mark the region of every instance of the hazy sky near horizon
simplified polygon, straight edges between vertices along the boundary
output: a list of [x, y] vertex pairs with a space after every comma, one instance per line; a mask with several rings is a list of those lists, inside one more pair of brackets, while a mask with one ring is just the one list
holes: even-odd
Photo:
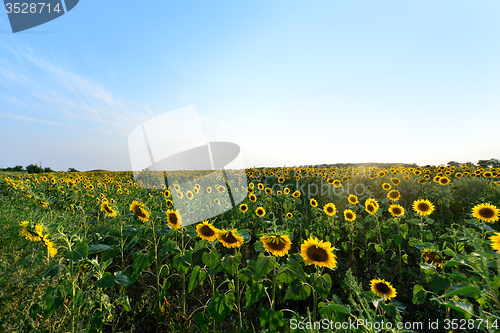
[[500, 2], [495, 0], [389, 1], [294, 1], [290, 0], [168, 1], [128, 2], [84, 0], [64, 16], [34, 28], [13, 35], [6, 12], [0, 13], [0, 163], [3, 167], [39, 163], [57, 170], [77, 169], [131, 170], [127, 136], [140, 124], [164, 113], [195, 104], [207, 141], [227, 141], [239, 144], [246, 167], [361, 162], [444, 164], [452, 160], [463, 162], [500, 157], [500, 19]]

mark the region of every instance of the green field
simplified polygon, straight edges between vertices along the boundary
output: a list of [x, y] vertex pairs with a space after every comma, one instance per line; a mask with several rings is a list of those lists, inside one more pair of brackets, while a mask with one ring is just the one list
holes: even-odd
[[[38, 174], [0, 173], [0, 271], [0, 331], [9, 332], [319, 332], [333, 331], [372, 332], [431, 332], [442, 331], [472, 331], [497, 332], [500, 325], [499, 276], [500, 226], [498, 222], [500, 211], [500, 169], [485, 169], [471, 165], [411, 167], [395, 165], [387, 168], [370, 167], [280, 168], [228, 170], [211, 182], [206, 182], [207, 172], [168, 172], [160, 174], [159, 179], [165, 186], [155, 189], [144, 189], [146, 180], [136, 180], [131, 172], [53, 173]], [[186, 225], [199, 214], [219, 210], [224, 212], [201, 223]], [[233, 206], [227, 194], [245, 199]]]

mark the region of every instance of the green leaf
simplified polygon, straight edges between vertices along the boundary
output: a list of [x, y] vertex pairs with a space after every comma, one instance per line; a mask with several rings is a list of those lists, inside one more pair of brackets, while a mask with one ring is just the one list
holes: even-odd
[[350, 314], [351, 313], [350, 308], [349, 306], [337, 304], [331, 303], [323, 307], [325, 309], [329, 309], [333, 311], [342, 313], [346, 314]]
[[78, 242], [74, 244], [73, 249], [73, 250], [66, 253], [66, 258], [73, 261], [77, 261], [83, 258], [86, 258], [88, 254], [88, 247], [86, 243], [82, 242]]
[[60, 267], [56, 264], [55, 264], [50, 267], [44, 272], [43, 276], [44, 280], [46, 278], [51, 278], [55, 276], [59, 273]]
[[203, 253], [202, 258], [203, 263], [208, 267], [210, 267], [211, 268], [215, 263], [220, 262], [220, 256], [217, 250], [214, 246], [211, 251], [208, 253]]
[[195, 317], [196, 322], [198, 323], [203, 333], [207, 333], [209, 329], [210, 319], [206, 316], [204, 312], [198, 312]]
[[441, 277], [437, 275], [436, 275], [431, 278], [431, 279], [429, 287], [432, 292], [437, 293], [449, 287], [450, 285], [450, 280], [446, 277]]
[[223, 260], [223, 267], [230, 275], [234, 275], [234, 274], [237, 270], [240, 263], [242, 259], [242, 255], [240, 252], [236, 252], [235, 256], [230, 255], [226, 255]]
[[105, 272], [102, 278], [96, 281], [95, 284], [96, 286], [100, 288], [104, 288], [111, 287], [115, 285], [114, 279], [111, 273], [107, 272]]
[[120, 251], [116, 245], [113, 245], [112, 247], [105, 251], [102, 255], [101, 260], [106, 261], [115, 257], [120, 253]]
[[252, 279], [255, 279], [254, 271], [256, 270], [254, 268], [253, 272], [250, 266], [248, 266], [244, 268], [239, 270], [238, 273], [238, 278], [245, 283], [249, 283]]
[[258, 258], [256, 266], [256, 276], [259, 281], [261, 279], [266, 275], [275, 267], [276, 263], [276, 259], [273, 255], [267, 256], [262, 253], [261, 253]]
[[285, 267], [285, 271], [299, 278], [304, 282], [308, 280], [309, 276], [305, 273], [301, 264], [296, 260], [292, 258], [288, 258], [287, 263]]
[[461, 285], [454, 285], [450, 287], [450, 288], [445, 294], [443, 297], [450, 297], [455, 295], [464, 296], [474, 296], [474, 295], [479, 293], [480, 291], [478, 287], [477, 286]]
[[88, 246], [88, 253], [98, 253], [104, 251], [105, 251], [111, 248], [111, 246], [104, 244], [99, 244], [95, 245], [92, 245]]
[[427, 291], [424, 288], [424, 287], [418, 284], [416, 284], [413, 289], [413, 298], [412, 300], [413, 304], [423, 304], [426, 298]]
[[468, 314], [473, 316], [474, 314], [472, 306], [470, 303], [460, 302], [452, 300], [450, 300], [446, 302], [436, 297], [433, 297], [432, 300], [436, 301], [440, 304], [445, 306], [462, 313]]
[[201, 239], [201, 240], [197, 242], [195, 246], [192, 250], [192, 252], [193, 254], [202, 249], [206, 248], [208, 241], [204, 239]]
[[120, 272], [115, 272], [115, 282], [118, 284], [125, 286], [125, 287], [130, 285], [136, 281], [136, 280], [131, 277], [127, 272], [123, 271], [118, 271]]
[[118, 298], [116, 302], [120, 305], [124, 307], [125, 311], [127, 311], [127, 312], [131, 310], [130, 302], [128, 296], [124, 296], [119, 298]]
[[308, 297], [309, 297], [310, 293], [311, 293], [311, 289], [308, 285], [297, 280], [294, 280], [289, 286], [287, 289], [284, 300], [302, 300]]
[[200, 268], [202, 267], [198, 266], [198, 265], [194, 267], [189, 280], [188, 287], [188, 291], [189, 293], [196, 287], [201, 284], [206, 276], [206, 272]]
[[247, 283], [246, 294], [246, 305], [247, 307], [253, 303], [259, 301], [261, 297], [265, 296], [265, 288], [263, 284], [250, 280], [248, 284]]
[[221, 295], [218, 290], [215, 290], [214, 295], [210, 301], [208, 305], [208, 309], [210, 314], [212, 318], [214, 318], [216, 322], [220, 323], [231, 311], [233, 307], [235, 301], [235, 297], [232, 292], [226, 293], [228, 294]]
[[191, 252], [187, 251], [184, 255], [180, 254], [178, 254], [174, 257], [173, 262], [173, 267], [180, 272], [187, 274], [192, 264], [192, 257]]
[[464, 260], [461, 260], [454, 259], [450, 260], [443, 265], [443, 267], [452, 267], [464, 265], [468, 265], [468, 261]]
[[164, 278], [160, 293], [160, 295], [159, 299], [162, 300], [164, 297], [166, 293], [166, 292], [170, 286], [170, 282], [165, 278]]
[[155, 254], [153, 250], [151, 250], [148, 254], [144, 254], [140, 253], [134, 260], [133, 264], [132, 265], [133, 272], [132, 276], [136, 279], [137, 279], [140, 273], [144, 270], [148, 268], [154, 262]]
[[259, 317], [259, 321], [262, 329], [265, 330], [266, 326], [266, 324], [269, 324], [269, 332], [278, 332], [278, 329], [284, 325], [283, 316], [283, 312], [281, 311], [273, 311], [272, 309], [266, 310], [265, 308], [261, 308]]
[[401, 245], [403, 241], [403, 237], [401, 235], [397, 234], [393, 234], [392, 238], [395, 244], [395, 246], [397, 246]]
[[332, 283], [331, 278], [329, 274], [324, 274], [320, 276], [317, 275], [317, 273], [313, 273], [310, 278], [311, 284], [314, 289], [320, 296], [320, 297], [325, 298], [327, 297], [329, 292], [332, 285]]

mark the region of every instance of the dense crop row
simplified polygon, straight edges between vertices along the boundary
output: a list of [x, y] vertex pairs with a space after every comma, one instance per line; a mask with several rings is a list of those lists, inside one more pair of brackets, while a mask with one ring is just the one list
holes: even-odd
[[430, 323], [437, 323], [442, 330], [475, 328], [494, 332], [500, 324], [500, 305], [498, 297], [500, 234], [496, 234], [500, 199], [500, 170], [461, 166], [371, 168], [288, 168], [233, 170], [211, 173], [202, 171], [157, 173], [145, 178], [136, 177], [130, 172], [11, 174], [0, 178], [2, 232], [9, 235], [2, 243], [2, 263], [10, 265], [2, 271], [2, 324], [6, 330], [33, 331], [107, 332], [112, 331], [246, 332], [313, 331], [327, 327], [333, 331], [342, 329], [342, 324], [351, 323], [350, 330], [362, 332], [395, 329], [431, 332]]

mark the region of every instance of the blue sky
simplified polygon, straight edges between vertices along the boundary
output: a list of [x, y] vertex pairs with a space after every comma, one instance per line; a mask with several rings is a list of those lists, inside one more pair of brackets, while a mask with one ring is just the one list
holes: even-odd
[[287, 166], [328, 163], [369, 162], [444, 164], [452, 160], [463, 162], [500, 157], [500, 111], [500, 2], [496, 1], [280, 1], [151, 1], [138, 3], [84, 0], [68, 13], [40, 26], [13, 35], [6, 12], [0, 15], [0, 163], [5, 167], [39, 162], [56, 170], [79, 169], [131, 170], [127, 136], [141, 123], [164, 113], [194, 104], [200, 116], [206, 140], [227, 141], [239, 144], [246, 166]]

